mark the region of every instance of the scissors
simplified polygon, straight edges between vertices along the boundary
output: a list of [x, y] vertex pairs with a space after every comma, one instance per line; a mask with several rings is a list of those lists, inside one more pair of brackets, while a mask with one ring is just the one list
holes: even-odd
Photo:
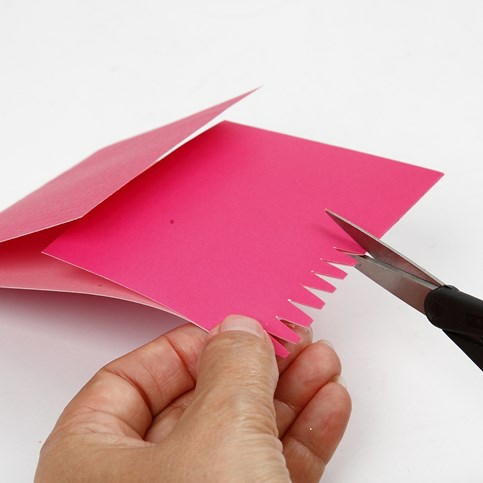
[[357, 262], [356, 267], [359, 271], [387, 290], [425, 315], [433, 325], [442, 330], [479, 368], [483, 371], [483, 301], [465, 293], [452, 286], [445, 284], [365, 230], [332, 211], [326, 210], [327, 214], [357, 243], [370, 255], [360, 255], [343, 251]]

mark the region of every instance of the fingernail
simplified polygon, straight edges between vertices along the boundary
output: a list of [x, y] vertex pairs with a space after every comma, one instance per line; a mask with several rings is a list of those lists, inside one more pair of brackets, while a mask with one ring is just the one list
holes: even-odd
[[334, 378], [334, 382], [338, 383], [346, 389], [347, 389], [347, 385], [345, 380], [339, 375]]
[[250, 333], [260, 338], [265, 339], [265, 332], [259, 322], [254, 319], [247, 317], [239, 315], [231, 315], [226, 318], [222, 323], [220, 327], [220, 332], [235, 331], [241, 331]]
[[328, 340], [320, 339], [318, 342], [322, 343], [330, 347], [330, 348], [334, 349], [334, 348], [333, 344], [329, 341]]
[[303, 333], [307, 334], [310, 339], [313, 335], [313, 331], [311, 326], [307, 326], [307, 327], [295, 324], [291, 322], [281, 319], [282, 322], [287, 326], [296, 332], [300, 334], [304, 334]]

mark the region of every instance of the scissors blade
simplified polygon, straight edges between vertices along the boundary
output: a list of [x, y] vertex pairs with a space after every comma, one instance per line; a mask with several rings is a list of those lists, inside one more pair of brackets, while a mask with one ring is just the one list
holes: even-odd
[[445, 285], [441, 281], [392, 248], [387, 245], [367, 231], [339, 215], [329, 210], [326, 210], [327, 214], [355, 241], [367, 252], [376, 259], [390, 266], [412, 275], [438, 287]]
[[379, 260], [363, 255], [355, 255], [347, 254], [357, 262], [356, 269], [367, 276], [372, 280], [420, 312], [425, 314], [424, 302], [428, 294], [439, 286], [434, 284], [385, 263]]

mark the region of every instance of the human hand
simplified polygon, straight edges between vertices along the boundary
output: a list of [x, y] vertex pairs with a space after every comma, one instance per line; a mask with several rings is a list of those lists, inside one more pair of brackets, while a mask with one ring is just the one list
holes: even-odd
[[112, 362], [99, 371], [67, 406], [42, 449], [35, 479], [36, 483], [55, 482], [260, 482], [317, 482], [343, 435], [350, 413], [350, 397], [340, 382], [340, 362], [334, 350], [324, 342], [311, 343], [311, 332], [301, 328], [294, 328], [303, 339], [296, 345], [288, 344], [291, 355], [277, 364], [270, 338], [255, 320], [239, 316], [231, 316], [209, 334], [190, 324], [178, 328]]

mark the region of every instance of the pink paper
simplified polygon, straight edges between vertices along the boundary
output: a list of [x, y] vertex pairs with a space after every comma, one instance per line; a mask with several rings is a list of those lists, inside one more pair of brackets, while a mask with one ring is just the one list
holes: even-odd
[[[287, 320], [302, 325], [310, 325], [311, 319], [289, 301], [320, 308], [324, 303], [303, 286], [331, 292], [334, 288], [329, 281], [314, 274], [341, 277], [345, 274], [324, 260], [350, 264], [350, 260], [332, 247], [336, 246], [355, 251], [360, 250], [323, 211], [328, 208], [364, 227], [377, 236], [382, 236], [442, 175], [437, 172], [382, 158], [228, 122], [223, 122], [195, 138], [153, 166], [70, 226], [45, 249], [44, 253], [106, 279], [161, 305], [206, 329], [210, 329], [232, 312], [251, 316], [261, 321], [268, 332], [278, 338], [295, 342], [298, 336], [280, 320]], [[142, 159], [136, 154], [141, 144], [127, 141], [120, 153], [127, 149], [135, 159]]]
[[163, 305], [119, 285], [42, 254], [41, 251], [71, 223], [83, 216], [96, 206], [161, 159], [170, 151], [229, 107], [250, 93], [247, 93], [157, 129], [114, 144], [99, 151], [7, 209], [0, 213], [0, 287], [76, 292], [106, 296], [123, 299], [167, 310]]
[[126, 300], [168, 311], [166, 307], [112, 282], [68, 264], [42, 254], [42, 250], [63, 231], [63, 226], [38, 232], [31, 235], [18, 238], [0, 244], [0, 276], [1, 286], [11, 288], [58, 291], [98, 295]]
[[228, 108], [252, 92], [250, 92], [162, 127], [119, 142], [98, 151], [77, 165], [2, 212], [0, 218], [0, 242], [19, 237], [55, 226], [80, 218], [127, 183], [160, 160], [167, 153]]

